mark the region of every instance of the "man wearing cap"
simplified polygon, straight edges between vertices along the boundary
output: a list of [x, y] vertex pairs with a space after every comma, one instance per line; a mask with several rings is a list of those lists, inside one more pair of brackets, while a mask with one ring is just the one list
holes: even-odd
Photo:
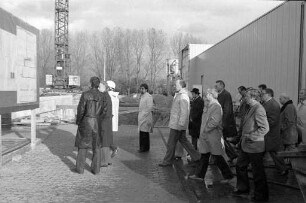
[[140, 93], [141, 93], [139, 105], [138, 123], [139, 133], [139, 148], [138, 152], [140, 152], [140, 153], [149, 151], [150, 147], [150, 142], [149, 133], [152, 132], [153, 122], [152, 112], [153, 106], [153, 100], [152, 96], [148, 93], [148, 85], [146, 84], [141, 84], [140, 87]]
[[197, 141], [199, 137], [201, 125], [202, 115], [204, 106], [204, 102], [202, 98], [199, 95], [199, 89], [195, 88], [193, 88], [191, 92], [192, 94], [192, 100], [190, 106], [189, 126], [188, 125], [189, 133], [189, 134], [192, 138], [192, 143], [195, 149], [197, 149]]

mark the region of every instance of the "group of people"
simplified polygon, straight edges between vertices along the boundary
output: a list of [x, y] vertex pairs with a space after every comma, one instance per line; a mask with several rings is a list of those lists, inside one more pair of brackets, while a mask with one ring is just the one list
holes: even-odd
[[[237, 180], [236, 189], [232, 195], [242, 195], [249, 194], [250, 188], [248, 174], [248, 165], [251, 164], [254, 181], [254, 192], [253, 201], [269, 201], [269, 191], [263, 161], [265, 153], [269, 153], [281, 175], [288, 175], [288, 169], [283, 158], [276, 155], [279, 150], [295, 150], [298, 143], [302, 141], [302, 136], [305, 136], [306, 112], [306, 89], [301, 90], [299, 95], [300, 101], [297, 111], [290, 97], [283, 92], [278, 99], [282, 108], [274, 98], [274, 91], [263, 84], [258, 86], [258, 89], [239, 86], [238, 91], [241, 96], [238, 107], [234, 110], [231, 94], [225, 88], [225, 83], [221, 80], [216, 81], [214, 88], [206, 90], [202, 99], [198, 88], [192, 88], [191, 97], [184, 80], [177, 80], [175, 84], [176, 92], [171, 107], [169, 125], [170, 131], [167, 143], [167, 150], [163, 160], [158, 166], [164, 167], [171, 166], [176, 159], [175, 154], [178, 142], [187, 152], [191, 158], [191, 162], [195, 167], [195, 172], [188, 177], [192, 179], [204, 181], [211, 156], [225, 179], [221, 182], [228, 183], [234, 176], [226, 159], [230, 161], [237, 158], [236, 166]], [[113, 143], [113, 131], [118, 131], [118, 112], [119, 104], [118, 93], [114, 92], [115, 85], [113, 81], [102, 82], [96, 77], [91, 77], [91, 90], [83, 93], [79, 102], [76, 122], [78, 127], [75, 145], [78, 149], [76, 168], [77, 173], [83, 173], [85, 160], [88, 148], [92, 148], [93, 154], [91, 169], [92, 173], [98, 174], [101, 166], [107, 166], [111, 164], [111, 157], [117, 153], [118, 149]], [[153, 128], [153, 119], [152, 112], [154, 108], [153, 98], [148, 92], [148, 85], [143, 83], [140, 87], [140, 95], [138, 121], [139, 141], [139, 153], [150, 151], [150, 134]], [[191, 137], [192, 143], [187, 139], [186, 135], [187, 129]], [[232, 152], [231, 145], [236, 145], [237, 151]], [[239, 119], [238, 126], [235, 117]]]
[[90, 80], [91, 89], [83, 93], [82, 94], [77, 109], [76, 123], [78, 126], [75, 145], [78, 149], [78, 152], [76, 162], [76, 172], [82, 174], [84, 173], [84, 167], [88, 149], [92, 149], [93, 157], [92, 155], [91, 172], [97, 175], [100, 171], [100, 167], [106, 167], [112, 164], [111, 158], [112, 158], [118, 153], [118, 147], [113, 144], [113, 133], [118, 131], [118, 123], [119, 103], [118, 92], [114, 92], [115, 84], [113, 81], [102, 82], [98, 77], [92, 77]]
[[[250, 188], [248, 174], [248, 165], [251, 163], [255, 187], [254, 192], [253, 201], [268, 201], [269, 197], [269, 191], [264, 166], [264, 156], [266, 152], [270, 154], [280, 175], [288, 175], [288, 169], [283, 158], [277, 156], [277, 152], [281, 150], [294, 150], [301, 139], [301, 135], [305, 133], [306, 111], [306, 90], [301, 90], [299, 97], [302, 101], [299, 103], [297, 111], [290, 97], [284, 93], [281, 94], [279, 100], [282, 108], [275, 99], [273, 90], [265, 85], [260, 85], [258, 89], [252, 88], [239, 87], [238, 90], [241, 95], [240, 104], [236, 116], [239, 117], [240, 122], [238, 126], [235, 120], [235, 114], [231, 95], [225, 88], [225, 83], [221, 80], [216, 81], [215, 88], [206, 90], [204, 97], [204, 101], [199, 95], [199, 90], [195, 88], [191, 90], [192, 96], [191, 102], [186, 85], [186, 83], [182, 80], [176, 80], [176, 93], [171, 107], [169, 127], [170, 131], [169, 137], [167, 143], [167, 151], [163, 161], [158, 165], [164, 167], [171, 166], [175, 160], [175, 152], [177, 143], [181, 144], [191, 157], [193, 163], [196, 167], [194, 174], [190, 175], [189, 178], [203, 181], [209, 164], [210, 157], [212, 156], [215, 163], [220, 170], [224, 178], [221, 182], [229, 182], [234, 176], [225, 158], [226, 156], [230, 160], [237, 158], [236, 166], [237, 180], [236, 190], [233, 191], [233, 195], [242, 195], [249, 194]], [[237, 154], [231, 152], [229, 147], [236, 144], [237, 150]], [[187, 140], [186, 133], [187, 128], [192, 138], [192, 144]], [[232, 145], [225, 145], [230, 142]]]

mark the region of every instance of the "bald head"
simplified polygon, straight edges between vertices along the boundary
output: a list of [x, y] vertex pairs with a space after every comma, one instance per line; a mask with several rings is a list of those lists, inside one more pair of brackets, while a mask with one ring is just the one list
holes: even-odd
[[280, 103], [283, 105], [290, 100], [290, 97], [285, 93], [281, 93], [279, 99]]

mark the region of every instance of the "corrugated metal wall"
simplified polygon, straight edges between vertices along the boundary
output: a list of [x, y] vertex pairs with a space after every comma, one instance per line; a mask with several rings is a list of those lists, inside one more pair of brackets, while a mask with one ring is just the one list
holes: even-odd
[[232, 96], [237, 95], [237, 88], [241, 85], [248, 87], [256, 87], [260, 84], [264, 83], [275, 91], [275, 96], [277, 100], [280, 93], [285, 92], [296, 102], [297, 100], [297, 93], [299, 74], [299, 61], [300, 27], [301, 2], [286, 2], [248, 25], [193, 59], [191, 63], [194, 67], [190, 68], [189, 77], [189, 88], [194, 84], [201, 84], [201, 75], [204, 75], [203, 88], [213, 87], [216, 80], [221, 79], [226, 83], [226, 88], [231, 92]]

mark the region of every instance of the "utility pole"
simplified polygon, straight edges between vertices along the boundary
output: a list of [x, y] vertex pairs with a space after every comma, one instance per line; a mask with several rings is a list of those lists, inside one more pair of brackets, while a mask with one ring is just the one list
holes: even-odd
[[67, 88], [68, 84], [68, 75], [70, 72], [70, 60], [69, 47], [68, 28], [69, 6], [69, 1], [67, 0], [55, 0], [55, 71], [54, 78], [53, 82], [55, 87], [58, 87]]

